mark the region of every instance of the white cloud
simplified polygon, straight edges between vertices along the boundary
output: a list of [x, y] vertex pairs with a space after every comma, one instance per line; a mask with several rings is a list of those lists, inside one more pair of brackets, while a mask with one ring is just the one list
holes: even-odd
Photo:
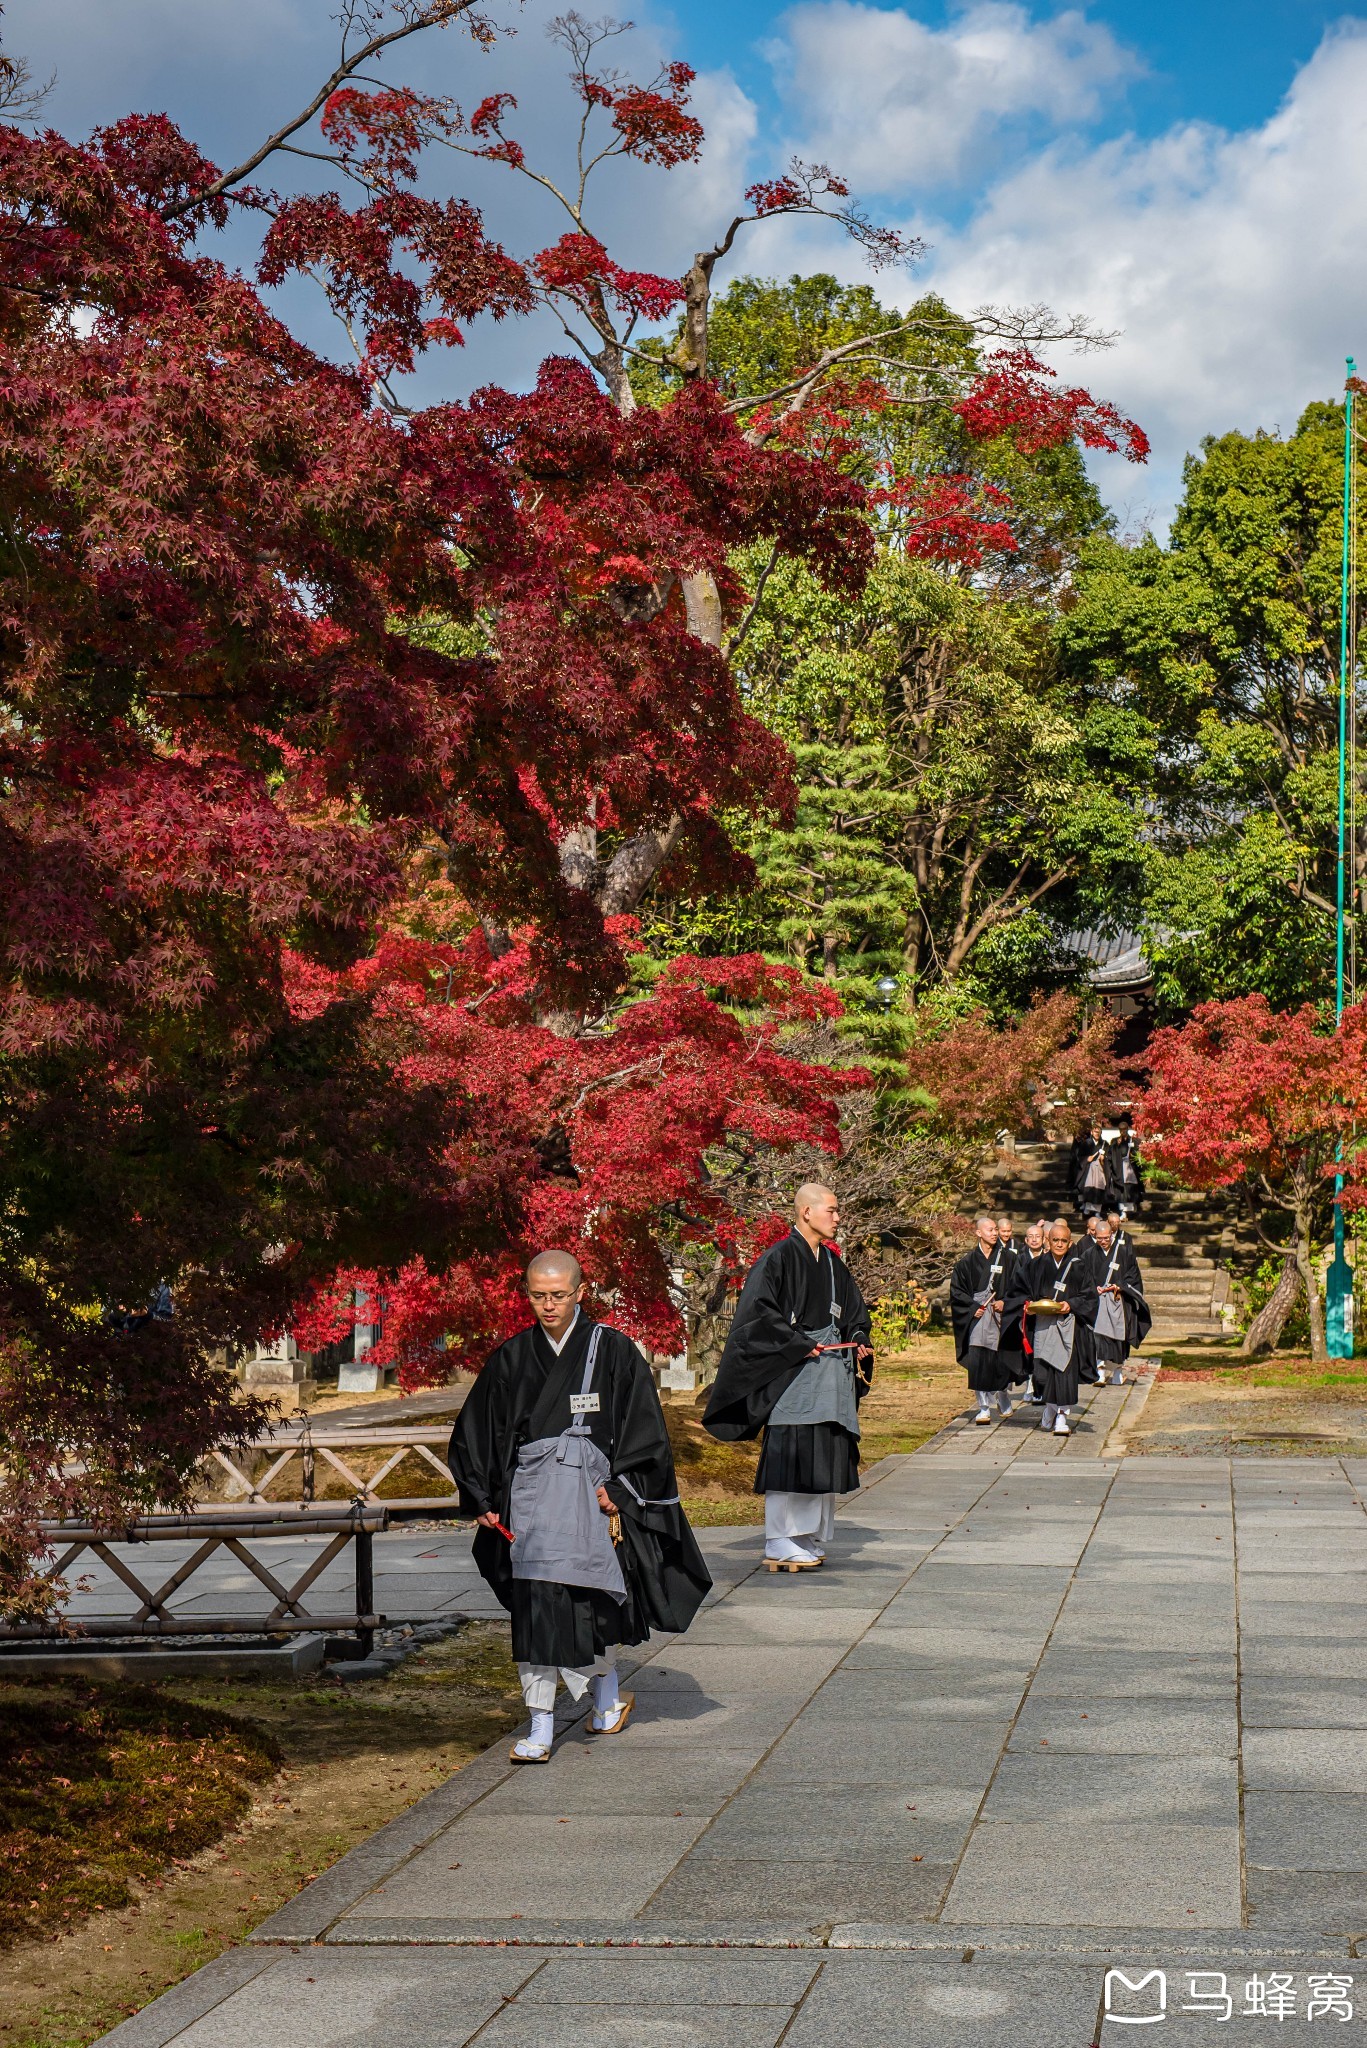
[[1120, 139], [1089, 150], [1048, 148], [993, 188], [963, 233], [938, 235], [929, 275], [955, 304], [1046, 299], [1067, 310], [1084, 308], [1122, 336], [1113, 352], [1086, 366], [1088, 381], [1130, 409], [1154, 437], [1156, 460], [1147, 486], [1117, 463], [1103, 477], [1115, 497], [1171, 499], [1180, 488], [1180, 459], [1207, 433], [1262, 427], [1290, 430], [1305, 403], [1341, 389], [1344, 354], [1367, 349], [1367, 272], [1362, 259], [1363, 190], [1367, 188], [1367, 22], [1333, 29], [1297, 75], [1281, 107], [1264, 124], [1239, 133], [1187, 124], [1155, 140]]
[[[1284, 101], [1266, 121], [1238, 132], [1189, 121], [1151, 139], [1127, 135], [1090, 143], [1075, 133], [1081, 86], [1054, 136], [1018, 150], [1012, 166], [982, 180], [965, 214], [939, 218], [925, 206], [920, 175], [876, 176], [887, 219], [930, 244], [914, 285], [877, 280], [886, 299], [902, 303], [930, 284], [965, 311], [985, 303], [1048, 304], [1120, 333], [1114, 350], [1092, 357], [1056, 356], [1060, 374], [1121, 405], [1146, 428], [1155, 449], [1147, 469], [1103, 456], [1092, 469], [1124, 527], [1165, 525], [1182, 490], [1182, 460], [1208, 433], [1292, 429], [1305, 404], [1341, 391], [1345, 354], [1367, 359], [1367, 268], [1362, 255], [1367, 163], [1367, 20], [1335, 26], [1290, 82]], [[848, 70], [830, 81], [829, 105], [843, 110], [800, 133], [799, 148], [825, 150], [837, 167], [858, 166], [873, 153], [868, 138], [890, 95], [863, 111], [847, 90]], [[763, 249], [765, 269], [830, 268], [848, 279], [866, 276], [857, 253], [825, 232], [775, 222]], [[946, 158], [959, 163], [970, 141], [981, 154], [1010, 129], [1011, 108], [994, 117], [970, 94], [943, 110]], [[802, 17], [830, 16], [833, 54], [840, 25], [862, 10], [847, 0], [807, 0]]]
[[867, 190], [884, 192], [956, 183], [968, 172], [981, 173], [987, 150], [995, 157], [1019, 123], [1043, 121], [1055, 127], [1093, 120], [1114, 87], [1138, 73], [1139, 63], [1106, 28], [1072, 9], [1038, 22], [1014, 0], [982, 0], [961, 9], [943, 29], [933, 29], [901, 9], [861, 4], [861, 0], [806, 0], [784, 16], [770, 53], [810, 152], [834, 159]]

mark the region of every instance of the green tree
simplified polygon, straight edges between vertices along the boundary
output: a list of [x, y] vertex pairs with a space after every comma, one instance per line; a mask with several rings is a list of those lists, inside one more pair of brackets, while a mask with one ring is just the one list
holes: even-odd
[[1332, 989], [1337, 799], [1338, 669], [1343, 472], [1341, 407], [1318, 403], [1307, 408], [1292, 436], [1231, 434], [1207, 440], [1186, 465], [1184, 494], [1167, 547], [1150, 538], [1129, 546], [1099, 534], [1083, 545], [1072, 606], [1061, 615], [1057, 638], [1064, 666], [1094, 703], [1140, 711], [1163, 736], [1150, 785], [1143, 919], [1161, 1003], [1168, 1013], [1256, 990], [1278, 1005], [1327, 995]]
[[[869, 343], [843, 359], [849, 380], [877, 373], [892, 402], [841, 414], [838, 384], [828, 392], [849, 465], [887, 493], [874, 515], [881, 543], [876, 568], [859, 601], [828, 593], [808, 574], [754, 550], [734, 565], [755, 599], [729, 650], [748, 705], [793, 747], [800, 789], [796, 818], [743, 832], [757, 877], [742, 914], [759, 943], [836, 983], [857, 1006], [873, 1005], [876, 980], [892, 972], [917, 992], [971, 979], [971, 996], [1000, 1017], [1062, 979], [1054, 922], [1107, 918], [1141, 869], [1134, 795], [1150, 775], [1156, 739], [1145, 716], [1123, 702], [1094, 701], [1059, 667], [1051, 627], [1079, 548], [1106, 523], [1075, 440], [1043, 448], [1018, 433], [974, 439], [955, 406], [985, 365], [983, 337], [941, 301], [927, 296], [904, 315], [882, 305], [871, 290], [821, 275], [777, 281], [744, 277], [712, 302], [707, 368], [732, 403], [783, 392], [830, 352]], [[930, 560], [898, 515], [898, 491], [945, 481], [979, 499], [978, 541]], [[695, 943], [736, 924], [720, 907], [676, 902], [666, 880], [653, 899], [646, 942], [664, 952], [685, 928]], [[672, 387], [678, 336], [666, 337], [634, 372], [638, 398], [653, 400]]]
[[[945, 474], [968, 477], [1008, 494], [1014, 548], [993, 558], [988, 575], [997, 583], [1049, 585], [1064, 571], [1083, 537], [1106, 528], [1107, 515], [1075, 441], [1022, 454], [1008, 433], [977, 441], [953, 409], [1007, 334], [982, 331], [931, 293], [903, 311], [884, 305], [868, 285], [843, 285], [829, 272], [775, 280], [743, 275], [710, 301], [707, 370], [728, 401], [757, 401], [772, 394], [781, 402], [813, 364], [863, 341], [868, 348], [846, 356], [833, 370], [822, 403], [839, 411], [841, 396], [871, 377], [883, 385], [890, 401], [883, 408], [850, 407], [844, 418], [848, 444], [847, 463], [870, 482], [890, 476]], [[669, 335], [644, 343], [631, 371], [633, 389], [640, 402], [659, 403], [680, 385], [681, 320]]]
[[[1038, 910], [1090, 921], [1105, 917], [1139, 868], [1138, 823], [1130, 783], [1147, 775], [1156, 739], [1144, 718], [1108, 706], [1082, 707], [1054, 667], [1048, 617], [1034, 601], [986, 595], [968, 583], [888, 549], [857, 606], [833, 601], [803, 575], [777, 575], [737, 663], [752, 705], [796, 750], [801, 792], [795, 824], [758, 830], [749, 840], [763, 889], [780, 910], [774, 935], [789, 955], [867, 998], [869, 978], [893, 970], [917, 985], [962, 977], [978, 951], [1020, 919], [1038, 951], [1036, 982], [1050, 976], [1052, 937]], [[1127, 772], [1118, 788], [1112, 774], [1122, 758]]]

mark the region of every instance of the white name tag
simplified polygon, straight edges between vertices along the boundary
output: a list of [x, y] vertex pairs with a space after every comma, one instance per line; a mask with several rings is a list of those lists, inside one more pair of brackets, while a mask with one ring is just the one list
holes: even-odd
[[570, 1410], [572, 1415], [595, 1414], [600, 1413], [600, 1398], [597, 1392], [570, 1396]]

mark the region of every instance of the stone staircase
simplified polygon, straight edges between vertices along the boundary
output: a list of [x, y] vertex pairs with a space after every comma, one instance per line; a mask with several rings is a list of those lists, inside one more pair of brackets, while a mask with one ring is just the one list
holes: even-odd
[[[1145, 1352], [1180, 1343], [1210, 1341], [1226, 1334], [1222, 1308], [1230, 1296], [1232, 1267], [1244, 1268], [1253, 1252], [1235, 1202], [1223, 1196], [1153, 1188], [1147, 1195], [1141, 1215], [1126, 1225], [1140, 1262], [1145, 1293], [1155, 1318]], [[1067, 1217], [1075, 1233], [1082, 1227], [1074, 1209], [1068, 1177], [1069, 1147], [1042, 1144], [1018, 1147], [1014, 1155], [1003, 1159], [987, 1180], [991, 1205], [1011, 1215], [1019, 1242], [1029, 1221], [1058, 1214]]]

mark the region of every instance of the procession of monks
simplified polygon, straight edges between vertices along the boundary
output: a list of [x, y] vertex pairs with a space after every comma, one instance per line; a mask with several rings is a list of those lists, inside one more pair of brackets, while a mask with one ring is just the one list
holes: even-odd
[[[618, 1652], [658, 1631], [687, 1630], [712, 1581], [681, 1504], [666, 1423], [651, 1366], [631, 1338], [584, 1313], [585, 1277], [574, 1254], [553, 1248], [533, 1257], [524, 1279], [532, 1324], [493, 1351], [458, 1415], [447, 1455], [463, 1509], [475, 1522], [474, 1562], [510, 1616], [512, 1644], [530, 1723], [509, 1754], [519, 1766], [551, 1762], [558, 1686], [577, 1701], [592, 1693], [587, 1732], [606, 1739], [627, 1730], [636, 1701], [618, 1685]], [[720, 1442], [760, 1439], [755, 1489], [765, 1500], [764, 1565], [774, 1575], [821, 1570], [832, 1539], [837, 1498], [859, 1488], [860, 1405], [872, 1380], [871, 1316], [858, 1285], [837, 1248], [840, 1206], [830, 1186], [810, 1181], [796, 1191], [791, 1230], [757, 1259], [745, 1282], [702, 1420]], [[1110, 1214], [1092, 1212], [1078, 1242], [1065, 1219], [1031, 1226], [1018, 1246], [1008, 1217], [978, 1216], [975, 1246], [956, 1263], [949, 1287], [956, 1356], [966, 1366], [982, 1423], [1012, 1411], [1012, 1389], [1028, 1385], [1043, 1428], [1066, 1436], [1080, 1383], [1116, 1375], [1149, 1326], [1138, 1266], [1119, 1206]]]

